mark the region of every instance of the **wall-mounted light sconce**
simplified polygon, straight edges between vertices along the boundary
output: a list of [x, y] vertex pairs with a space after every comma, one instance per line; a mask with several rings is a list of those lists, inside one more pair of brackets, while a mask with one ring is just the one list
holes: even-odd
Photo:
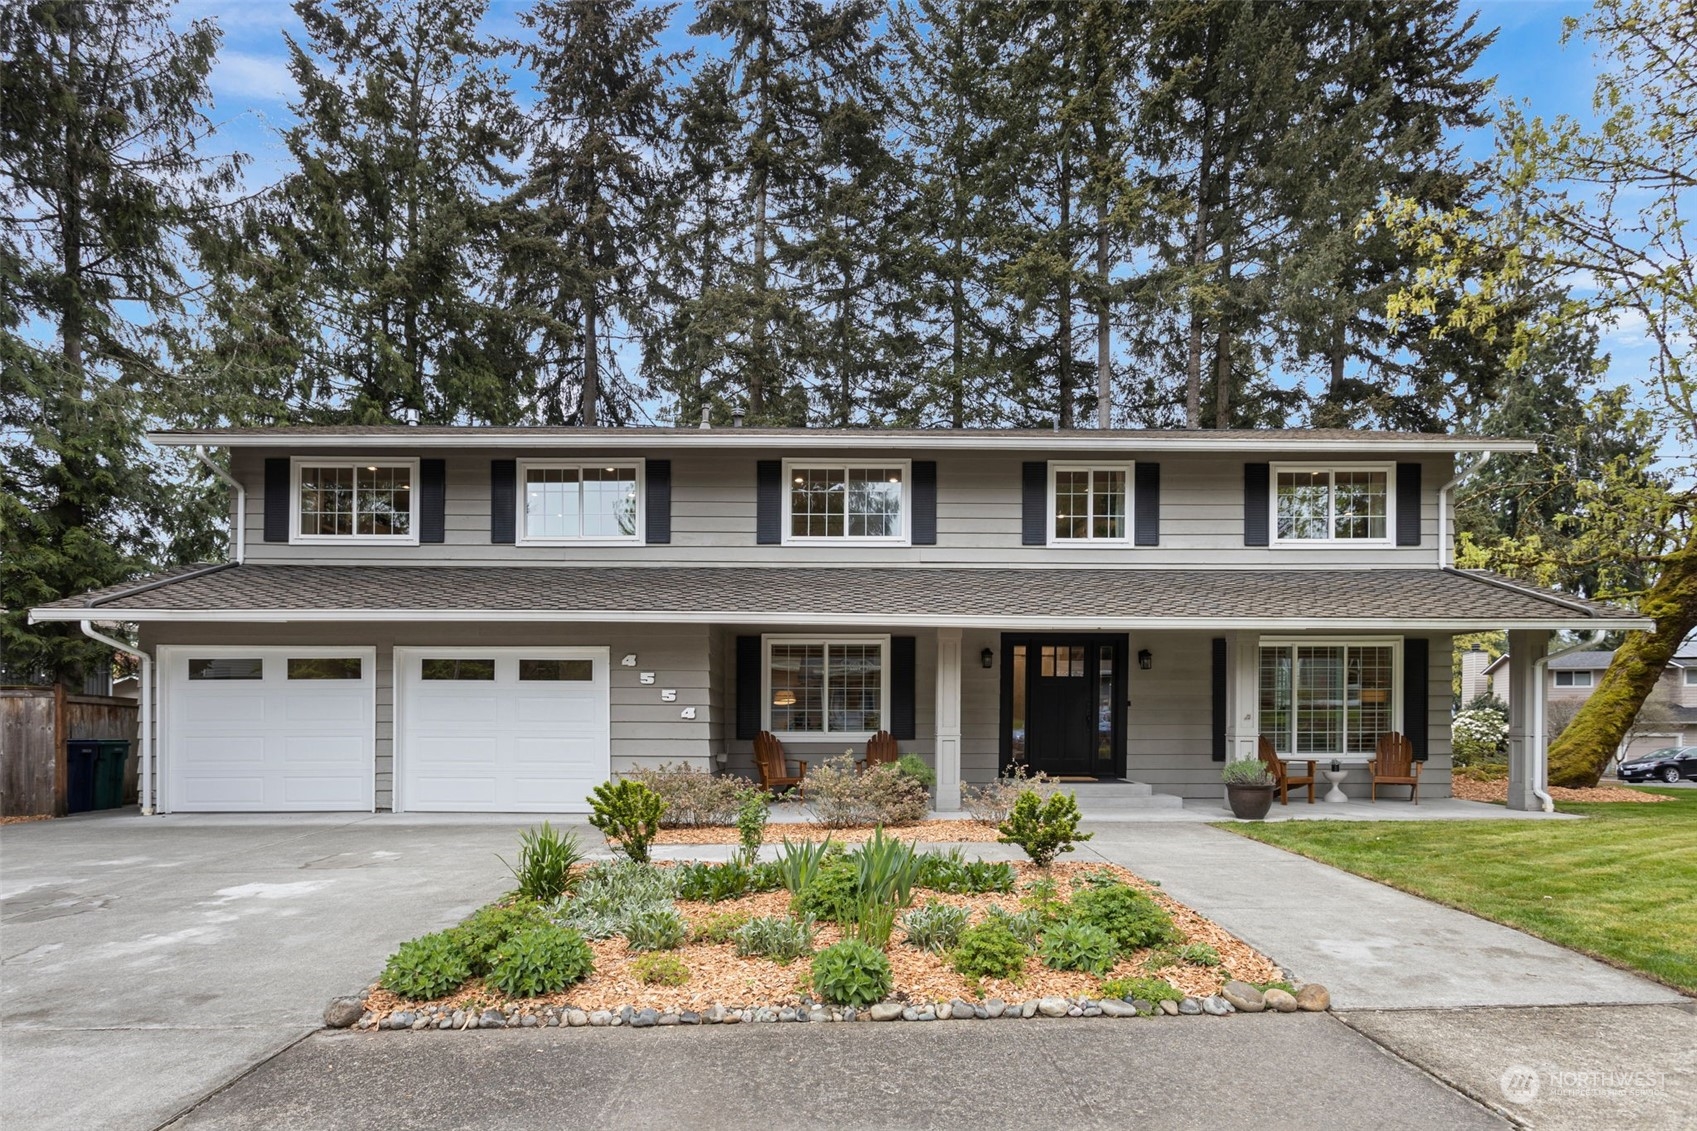
[[994, 659], [994, 655], [991, 649], [987, 647], [982, 650], [980, 655], [982, 667], [987, 670], [993, 668]]
[[1148, 670], [1152, 669], [1153, 656], [1151, 651], [1147, 649], [1138, 650], [1137, 659], [1139, 668], [1143, 670]]

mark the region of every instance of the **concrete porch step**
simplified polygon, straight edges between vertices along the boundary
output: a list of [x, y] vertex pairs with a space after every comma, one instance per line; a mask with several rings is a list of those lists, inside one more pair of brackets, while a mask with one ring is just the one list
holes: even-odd
[[1146, 783], [1124, 780], [1069, 783], [1061, 783], [1060, 790], [1074, 793], [1084, 814], [1116, 813], [1143, 810], [1166, 810], [1183, 809], [1183, 799], [1177, 795], [1157, 793]]

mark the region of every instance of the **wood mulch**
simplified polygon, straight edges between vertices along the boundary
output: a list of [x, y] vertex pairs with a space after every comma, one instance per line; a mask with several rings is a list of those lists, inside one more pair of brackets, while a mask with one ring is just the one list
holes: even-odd
[[[1555, 802], [1607, 802], [1652, 803], [1672, 800], [1668, 797], [1614, 785], [1600, 785], [1590, 788], [1549, 787], [1547, 791]], [[1453, 796], [1461, 800], [1490, 803], [1506, 804], [1508, 795], [1508, 783], [1505, 779], [1483, 782], [1457, 776], [1452, 781]]]
[[[690, 970], [689, 982], [677, 988], [642, 985], [630, 968], [637, 955], [628, 951], [623, 938], [589, 941], [595, 956], [595, 974], [562, 993], [514, 1001], [474, 979], [454, 995], [431, 1002], [406, 1001], [380, 988], [366, 997], [365, 1007], [381, 1018], [394, 1011], [434, 1004], [467, 1009], [518, 1005], [529, 1011], [549, 1006], [615, 1010], [624, 1006], [661, 1011], [702, 1011], [716, 1004], [731, 1008], [795, 1006], [808, 994], [809, 962], [804, 958], [784, 966], [768, 959], [738, 957], [732, 944], [690, 944], [674, 952]], [[1210, 996], [1232, 978], [1261, 983], [1283, 979], [1283, 972], [1269, 959], [1216, 924], [1125, 869], [1113, 865], [1060, 862], [1049, 870], [1064, 895], [1071, 895], [1070, 880], [1086, 871], [1106, 870], [1150, 895], [1168, 911], [1186, 941], [1210, 944], [1223, 960], [1218, 967], [1178, 965], [1149, 970], [1150, 949], [1119, 961], [1108, 977], [1158, 976], [1190, 996]], [[1046, 996], [1095, 996], [1103, 979], [1088, 974], [1050, 970], [1031, 955], [1020, 978], [982, 981], [976, 988], [949, 967], [947, 958], [907, 945], [898, 922], [887, 951], [893, 974], [893, 1001], [930, 1002], [981, 997], [1020, 1001]], [[677, 911], [693, 924], [718, 913], [740, 912], [756, 917], [788, 914], [789, 893], [778, 890], [717, 903], [677, 902]], [[1031, 864], [1014, 864], [1019, 877], [1015, 894], [960, 895], [916, 890], [913, 906], [941, 902], [969, 908], [975, 923], [993, 906], [1019, 911], [1019, 891], [1043, 873]], [[816, 931], [816, 950], [842, 939], [839, 926], [822, 922]]]
[[[964, 819], [950, 820], [928, 820], [909, 825], [883, 828], [886, 836], [907, 841], [995, 843], [1000, 835], [995, 826]], [[870, 838], [875, 830], [870, 827], [831, 829], [818, 822], [768, 823], [764, 835], [765, 844], [777, 844], [783, 839], [821, 841], [828, 837], [837, 843], [858, 844]], [[701, 826], [661, 829], [652, 843], [680, 845], [734, 845], [739, 843], [739, 832], [735, 826]]]
[[55, 819], [52, 814], [39, 814], [37, 815], [20, 815], [0, 817], [0, 825], [6, 825], [37, 822]]

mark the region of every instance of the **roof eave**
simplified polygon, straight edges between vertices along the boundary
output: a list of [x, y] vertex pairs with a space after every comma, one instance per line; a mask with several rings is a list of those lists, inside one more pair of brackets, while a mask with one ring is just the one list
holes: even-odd
[[[938, 431], [935, 435], [868, 431], [852, 435], [798, 432], [789, 436], [745, 429], [679, 429], [674, 432], [597, 433], [583, 438], [579, 446], [606, 449], [650, 449], [656, 447], [746, 449], [797, 446], [814, 450], [887, 449], [1022, 450], [1082, 449], [1199, 452], [1286, 450], [1325, 453], [1359, 452], [1365, 449], [1428, 453], [1484, 452], [1531, 453], [1537, 450], [1535, 441], [1478, 437], [1394, 437], [1326, 438], [1226, 436], [1200, 431], [1192, 435], [1106, 435], [1088, 430], [1056, 432], [1051, 436], [976, 434]], [[298, 450], [359, 448], [365, 450], [440, 448], [445, 449], [531, 449], [566, 446], [572, 439], [563, 434], [529, 435], [509, 432], [417, 433], [391, 429], [368, 433], [318, 434], [304, 431], [298, 434], [165, 431], [146, 433], [147, 441], [161, 447], [257, 447]]]

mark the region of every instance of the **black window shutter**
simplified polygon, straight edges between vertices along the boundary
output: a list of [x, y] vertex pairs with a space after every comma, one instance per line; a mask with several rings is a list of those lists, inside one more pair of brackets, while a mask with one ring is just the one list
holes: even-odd
[[761, 637], [757, 635], [747, 636], [736, 637], [735, 665], [736, 693], [736, 738], [752, 740], [763, 729], [762, 708]]
[[1418, 463], [1398, 463], [1396, 467], [1396, 545], [1401, 546], [1417, 546], [1421, 544], [1421, 485], [1422, 465]]
[[1213, 638], [1211, 642], [1211, 668], [1212, 760], [1222, 762], [1226, 760], [1228, 719], [1227, 695], [1228, 681], [1227, 642], [1225, 638]]
[[445, 539], [445, 459], [421, 459], [419, 470], [419, 542], [424, 543], [443, 543]]
[[1047, 463], [1040, 461], [1023, 462], [1022, 471], [1022, 545], [1043, 545], [1047, 544], [1048, 476]]
[[893, 636], [890, 642], [891, 716], [888, 727], [893, 738], [900, 740], [913, 740], [916, 736], [916, 638], [911, 636]]
[[782, 462], [777, 460], [760, 460], [756, 466], [757, 492], [757, 545], [776, 545], [782, 543]]
[[1159, 463], [1137, 462], [1134, 468], [1135, 489], [1134, 506], [1134, 544], [1141, 546], [1159, 545], [1160, 518], [1160, 467]]
[[1270, 465], [1266, 463], [1245, 463], [1244, 468], [1244, 545], [1249, 546], [1266, 546], [1270, 544], [1269, 530], [1270, 514]]
[[937, 470], [935, 461], [913, 461], [912, 466], [912, 512], [910, 524], [911, 544], [916, 545], [931, 546], [937, 543], [936, 507], [937, 485]]
[[267, 542], [288, 542], [294, 501], [290, 498], [290, 461], [286, 458], [269, 458], [264, 461], [264, 507], [263, 540]]
[[645, 465], [645, 541], [649, 544], [669, 544], [671, 540], [671, 460], [648, 459]]
[[1403, 653], [1403, 709], [1404, 733], [1413, 747], [1414, 759], [1425, 762], [1429, 756], [1429, 701], [1430, 683], [1429, 660], [1429, 642], [1427, 638], [1405, 637]]
[[490, 538], [492, 544], [514, 544], [517, 518], [516, 460], [491, 460], [490, 467]]

